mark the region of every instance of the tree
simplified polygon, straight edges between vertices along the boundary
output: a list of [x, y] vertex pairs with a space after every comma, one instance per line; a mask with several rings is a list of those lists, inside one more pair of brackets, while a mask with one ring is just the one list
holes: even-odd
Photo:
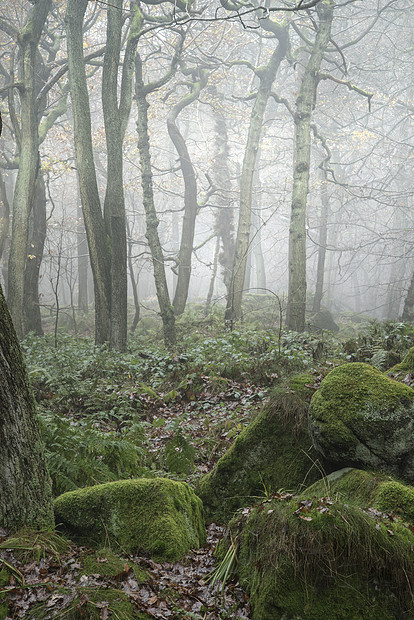
[[176, 341], [175, 316], [168, 289], [163, 252], [158, 232], [159, 221], [155, 204], [153, 179], [148, 121], [148, 114], [149, 104], [147, 98], [149, 94], [155, 91], [168, 82], [175, 73], [179, 57], [181, 53], [184, 35], [181, 34], [176, 42], [174, 55], [169, 68], [160, 79], [144, 84], [142, 59], [138, 51], [135, 60], [135, 95], [137, 106], [137, 123], [138, 145], [141, 169], [141, 178], [146, 225], [146, 235], [151, 253], [157, 297], [163, 326], [164, 340], [167, 345], [174, 345]]
[[231, 283], [228, 296], [225, 317], [226, 321], [232, 322], [241, 317], [241, 308], [250, 238], [252, 203], [252, 193], [254, 172], [264, 116], [273, 83], [280, 65], [288, 50], [288, 28], [286, 24], [280, 25], [268, 19], [264, 21], [266, 28], [272, 32], [278, 43], [272, 54], [268, 64], [253, 69], [259, 80], [259, 86], [251, 114], [247, 142], [244, 155], [240, 187], [240, 205], [238, 226], [235, 244], [235, 253], [233, 265]]
[[[16, 529], [24, 525], [39, 527], [52, 527], [54, 523], [51, 487], [51, 483], [46, 467], [39, 426], [36, 416], [35, 405], [18, 339], [0, 285], [0, 527]], [[0, 113], [0, 135], [2, 125]]]
[[196, 217], [198, 208], [197, 199], [197, 184], [195, 172], [185, 140], [177, 124], [177, 117], [184, 108], [194, 102], [199, 96], [202, 89], [206, 86], [208, 78], [208, 69], [201, 67], [186, 69], [182, 66], [182, 72], [191, 76], [191, 81], [187, 82], [190, 92], [173, 105], [167, 118], [168, 133], [177, 151], [184, 182], [184, 213], [178, 261], [178, 272], [177, 283], [173, 303], [175, 314], [180, 316], [184, 311], [187, 299], [191, 273], [191, 267], [194, 239]]
[[291, 215], [289, 235], [289, 286], [287, 316], [286, 321], [289, 329], [297, 331], [303, 331], [305, 327], [306, 287], [306, 209], [309, 186], [311, 134], [311, 121], [312, 111], [315, 106], [318, 81], [318, 75], [325, 50], [329, 42], [333, 16], [333, 5], [331, 0], [322, 0], [317, 6], [317, 11], [319, 18], [319, 25], [313, 46], [306, 66], [304, 71], [296, 101], [295, 124], [295, 148]]
[[121, 90], [118, 104], [118, 81], [122, 28], [122, 4], [119, 0], [108, 6], [107, 35], [104, 56], [102, 87], [102, 99], [107, 149], [107, 183], [103, 214], [98, 189], [92, 143], [90, 108], [83, 51], [83, 21], [88, 4], [87, 0], [69, 0], [66, 15], [68, 43], [68, 61], [73, 111], [75, 146], [80, 192], [94, 282], [95, 300], [95, 339], [97, 344], [108, 342], [116, 350], [124, 350], [126, 346], [127, 322], [127, 259], [123, 175], [122, 145], [131, 106], [134, 65], [133, 61], [141, 23], [139, 9], [134, 7], [123, 63]]
[[[29, 232], [29, 220], [39, 163], [39, 156], [38, 149], [39, 143], [36, 92], [36, 74], [35, 69], [40, 37], [48, 14], [52, 6], [52, 0], [40, 0], [32, 7], [25, 24], [20, 33], [16, 33], [19, 50], [19, 60], [20, 78], [18, 83], [13, 86], [19, 90], [21, 109], [21, 126], [19, 150], [19, 167], [14, 195], [13, 206], [12, 238], [9, 261], [8, 295], [9, 305], [18, 336], [22, 337], [25, 331], [24, 324], [24, 274]], [[10, 29], [8, 24], [2, 22], [2, 27]]]

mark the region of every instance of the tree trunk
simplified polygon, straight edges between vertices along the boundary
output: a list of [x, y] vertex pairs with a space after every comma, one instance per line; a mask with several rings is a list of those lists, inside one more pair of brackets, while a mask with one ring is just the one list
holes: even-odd
[[149, 105], [146, 99], [146, 92], [142, 76], [142, 63], [138, 52], [136, 58], [136, 75], [135, 92], [138, 111], [137, 128], [141, 170], [141, 176], [143, 192], [143, 202], [146, 218], [146, 236], [150, 249], [152, 258], [155, 284], [163, 327], [164, 338], [166, 345], [174, 345], [176, 341], [175, 320], [174, 311], [172, 307], [168, 290], [163, 253], [158, 233], [159, 222], [154, 203], [153, 182], [148, 127], [148, 109]]
[[41, 336], [43, 333], [39, 300], [39, 275], [46, 236], [46, 198], [44, 177], [40, 169], [37, 176], [35, 193], [31, 217], [31, 231], [29, 245], [27, 253], [24, 288], [25, 296], [24, 321], [24, 333], [33, 332]]
[[305, 330], [306, 288], [306, 209], [309, 183], [311, 140], [311, 115], [316, 102], [318, 75], [324, 52], [329, 42], [333, 15], [333, 7], [332, 0], [323, 0], [316, 6], [319, 17], [319, 26], [311, 53], [303, 75], [296, 103], [295, 124], [295, 157], [289, 237], [289, 286], [287, 316], [286, 320], [288, 329], [301, 332]]
[[190, 93], [173, 106], [167, 118], [167, 127], [169, 135], [177, 151], [184, 182], [184, 213], [178, 262], [178, 278], [173, 303], [175, 314], [180, 316], [184, 311], [187, 299], [191, 273], [192, 256], [194, 241], [195, 223], [198, 209], [197, 198], [197, 185], [195, 173], [185, 141], [176, 123], [177, 118], [181, 111], [197, 99], [203, 87], [207, 84], [208, 74], [205, 69], [200, 69], [194, 72]]
[[8, 529], [15, 530], [24, 525], [41, 528], [54, 526], [51, 483], [46, 467], [38, 422], [36, 416], [34, 399], [32, 395], [23, 358], [2, 291], [0, 286], [0, 526]]
[[103, 69], [102, 86], [102, 99], [107, 151], [107, 181], [104, 205], [104, 217], [107, 234], [111, 241], [111, 331], [110, 342], [111, 348], [121, 351], [125, 351], [127, 334], [127, 272], [126, 268], [127, 260], [125, 214], [123, 179], [123, 171], [121, 121], [118, 106], [118, 74], [122, 27], [122, 0], [114, 0], [107, 10], [107, 35]]
[[109, 245], [103, 220], [97, 183], [92, 144], [90, 111], [83, 52], [83, 20], [87, 5], [87, 0], [69, 0], [67, 5], [66, 20], [69, 74], [71, 87], [71, 97], [73, 113], [75, 150], [80, 191], [94, 283], [95, 303], [95, 344], [101, 344], [110, 340], [110, 302], [111, 298]]
[[3, 259], [3, 253], [5, 248], [9, 233], [10, 223], [10, 206], [7, 195], [6, 187], [1, 170], [0, 171], [0, 199], [2, 203], [1, 228], [0, 226], [0, 260]]
[[215, 217], [215, 229], [217, 233], [219, 242], [221, 240], [222, 253], [218, 255], [219, 262], [223, 269], [223, 280], [228, 295], [231, 282], [231, 276], [232, 264], [234, 256], [234, 210], [231, 203], [231, 181], [228, 163], [229, 157], [228, 135], [225, 118], [221, 111], [216, 111], [215, 116], [215, 143], [216, 145], [213, 171], [215, 183], [219, 191], [216, 201], [217, 207]]
[[36, 102], [35, 71], [36, 57], [40, 36], [49, 11], [52, 6], [52, 0], [38, 0], [31, 10], [26, 23], [17, 39], [20, 57], [20, 69], [21, 137], [19, 155], [19, 168], [16, 181], [13, 204], [12, 238], [10, 250], [8, 273], [8, 301], [10, 310], [17, 333], [20, 338], [24, 335], [24, 274], [27, 251], [29, 227], [29, 219], [39, 161], [38, 145], [39, 143], [37, 106]]
[[216, 240], [213, 259], [212, 273], [210, 281], [209, 288], [206, 300], [205, 311], [205, 315], [208, 315], [210, 311], [214, 290], [215, 283], [217, 274], [218, 263], [218, 259], [220, 247], [220, 237], [221, 236], [217, 235]]
[[312, 309], [313, 313], [319, 312], [321, 308], [321, 304], [323, 296], [325, 264], [327, 241], [328, 212], [329, 204], [327, 189], [327, 182], [326, 173], [324, 170], [321, 174], [321, 185], [320, 189], [321, 205], [321, 210], [319, 222], [319, 240], [317, 268], [315, 292]]
[[253, 177], [262, 128], [264, 116], [271, 89], [281, 62], [286, 53], [288, 44], [287, 31], [284, 27], [280, 27], [278, 33], [278, 45], [272, 55], [268, 65], [260, 67], [256, 72], [260, 80], [260, 84], [251, 114], [247, 142], [243, 162], [240, 189], [240, 208], [231, 283], [227, 303], [225, 315], [226, 321], [231, 323], [240, 318], [244, 283], [245, 279], [247, 259], [250, 238], [251, 216], [252, 193]]
[[[80, 204], [78, 204], [77, 213], [77, 249], [78, 257], [77, 261], [78, 267], [78, 309], [85, 313], [88, 313], [88, 268], [89, 264], [88, 247], [83, 218], [82, 208]], [[79, 197], [78, 196], [80, 202], [80, 195]]]
[[408, 322], [414, 322], [414, 273], [413, 273], [405, 300], [403, 310], [402, 316], [402, 320]]

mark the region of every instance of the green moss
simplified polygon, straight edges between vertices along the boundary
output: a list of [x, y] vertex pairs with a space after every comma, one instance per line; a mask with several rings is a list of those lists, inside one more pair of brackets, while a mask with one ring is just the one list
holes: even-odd
[[123, 573], [126, 565], [132, 569], [136, 578], [139, 583], [143, 583], [148, 577], [148, 573], [142, 569], [139, 565], [128, 560], [114, 553], [111, 549], [103, 548], [95, 552], [91, 552], [82, 556], [81, 560], [82, 570], [87, 575], [98, 574], [104, 577], [115, 577]]
[[[0, 620], [5, 620], [6, 617], [7, 619], [8, 613], [8, 602], [2, 602], [0, 597]], [[0, 596], [1, 598], [1, 594]]]
[[336, 368], [330, 372], [322, 382], [320, 389], [312, 397], [310, 411], [310, 430], [315, 447], [331, 462], [343, 465], [358, 466], [362, 465], [373, 469], [387, 467], [392, 473], [404, 475], [398, 468], [400, 456], [408, 451], [407, 446], [414, 430], [414, 389], [391, 379], [375, 368], [363, 363], [351, 363]]
[[355, 505], [367, 508], [373, 506], [379, 485], [390, 478], [384, 474], [371, 472], [363, 470], [350, 468], [344, 468], [334, 472], [315, 483], [305, 490], [301, 497], [313, 497], [328, 496], [334, 498], [338, 498], [342, 501], [346, 502], [351, 501]]
[[[256, 503], [260, 497], [283, 488], [293, 490], [303, 488], [319, 478], [321, 469], [320, 460], [312, 447], [307, 428], [308, 403], [304, 397], [311, 390], [305, 386], [313, 383], [313, 379], [309, 374], [300, 378], [291, 379], [290, 386], [277, 388], [273, 392], [269, 402], [257, 416], [236, 439], [233, 445], [218, 462], [214, 470], [201, 480], [196, 491], [203, 501], [208, 521], [227, 522], [238, 508]], [[292, 386], [297, 387], [297, 392], [292, 391]]]
[[414, 523], [414, 487], [392, 479], [388, 475], [355, 469], [345, 468], [328, 476], [312, 485], [305, 491], [303, 496], [316, 497], [323, 495], [338, 498], [342, 501], [365, 508], [374, 508], [388, 514], [395, 514], [403, 519]]
[[410, 591], [414, 583], [412, 556], [414, 533], [399, 523], [379, 522], [357, 507], [337, 501], [331, 503], [324, 499], [309, 498], [306, 503], [270, 501], [254, 509], [248, 517], [239, 517], [230, 524], [233, 538], [239, 541], [238, 575], [242, 586], [251, 594], [252, 620], [275, 620], [279, 618], [297, 618], [317, 620], [327, 618], [334, 620], [353, 619], [378, 619], [389, 620], [401, 617], [412, 617], [413, 603]]
[[406, 372], [414, 373], [414, 347], [411, 347], [405, 356], [402, 362], [394, 366], [387, 371], [390, 374], [397, 375], [400, 373], [408, 373]]
[[387, 481], [380, 485], [375, 500], [375, 507], [385, 512], [392, 512], [414, 523], [414, 487], [406, 485], [396, 481]]
[[[77, 596], [67, 605], [60, 612], [56, 609], [51, 611], [47, 606], [48, 601], [35, 606], [30, 611], [30, 617], [36, 620], [44, 620], [51, 617], [60, 618], [67, 620], [80, 620], [86, 618], [89, 620], [98, 620], [104, 617], [104, 610], [108, 611], [108, 618], [122, 618], [122, 620], [143, 620], [150, 617], [147, 614], [136, 612], [133, 604], [129, 601], [128, 597], [123, 591], [112, 588], [103, 588], [79, 587], [77, 590]], [[67, 593], [69, 596], [72, 591], [61, 589], [62, 593]]]
[[55, 512], [56, 522], [62, 524], [72, 537], [99, 546], [108, 542], [112, 545], [116, 545], [126, 552], [143, 550], [160, 559], [175, 560], [183, 556], [191, 548], [198, 547], [205, 542], [205, 531], [202, 504], [187, 484], [166, 479], [138, 479], [108, 483], [66, 493], [55, 499]]

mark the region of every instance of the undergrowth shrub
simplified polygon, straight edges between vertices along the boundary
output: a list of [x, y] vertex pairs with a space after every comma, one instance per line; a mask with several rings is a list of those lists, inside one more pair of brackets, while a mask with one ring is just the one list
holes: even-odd
[[52, 478], [54, 495], [59, 495], [64, 492], [87, 486], [130, 477], [140, 473], [140, 463], [143, 453], [143, 446], [142, 425], [138, 424], [132, 425], [121, 435], [115, 431], [104, 432], [84, 422], [77, 423], [48, 412], [40, 412], [40, 419], [42, 435], [45, 445], [45, 453], [48, 469]]

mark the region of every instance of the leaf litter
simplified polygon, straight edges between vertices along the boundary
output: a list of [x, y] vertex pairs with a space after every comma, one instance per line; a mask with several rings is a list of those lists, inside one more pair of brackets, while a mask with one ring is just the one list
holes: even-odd
[[[215, 620], [229, 618], [250, 619], [249, 599], [236, 580], [227, 582], [222, 590], [221, 583], [212, 587], [207, 578], [215, 566], [214, 549], [224, 533], [225, 528], [213, 523], [207, 527], [207, 544], [202, 548], [191, 552], [180, 562], [157, 562], [142, 555], [125, 556], [124, 568], [119, 574], [109, 577], [99, 573], [85, 574], [82, 568], [82, 557], [91, 550], [71, 543], [69, 551], [56, 558], [55, 554], [47, 553], [38, 561], [27, 561], [13, 549], [7, 549], [7, 535], [4, 531], [0, 541], [2, 545], [0, 552], [0, 575], [4, 578], [0, 582], [0, 601], [6, 598], [10, 606], [6, 620], [21, 618], [32, 619], [31, 609], [43, 603], [44, 618], [65, 617], [65, 613], [75, 605], [81, 615], [87, 616], [87, 604], [93, 591], [99, 592], [99, 597], [94, 596], [93, 605], [99, 612], [101, 620], [112, 617], [110, 604], [105, 595], [110, 589], [120, 591], [133, 604], [135, 611], [147, 614], [149, 618], [169, 619], [188, 618]], [[144, 583], [136, 578], [132, 565], [137, 565], [146, 572], [147, 578]], [[14, 571], [9, 571], [6, 583], [2, 571], [7, 563], [20, 573], [23, 579], [18, 580]], [[106, 558], [98, 556], [97, 561], [104, 565]]]

